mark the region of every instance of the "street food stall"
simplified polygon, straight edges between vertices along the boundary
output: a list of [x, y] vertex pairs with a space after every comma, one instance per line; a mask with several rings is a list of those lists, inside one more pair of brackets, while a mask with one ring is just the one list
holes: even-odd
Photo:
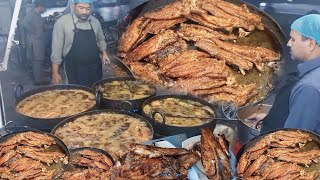
[[22, 85], [17, 85], [14, 92], [16, 97], [15, 110], [20, 120], [27, 122], [28, 127], [16, 127], [8, 124], [1, 132], [0, 145], [0, 179], [129, 179], [190, 179], [194, 180], [219, 179], [320, 179], [320, 135], [308, 131], [295, 129], [282, 129], [259, 134], [259, 122], [246, 119], [252, 114], [258, 111], [267, 112], [272, 106], [260, 103], [273, 93], [283, 75], [286, 39], [280, 27], [270, 16], [251, 5], [237, 0], [205, 0], [201, 1], [187, 0], [178, 1], [150, 0], [132, 10], [129, 15], [134, 19], [123, 33], [118, 43], [117, 53], [111, 60], [110, 69], [115, 77], [107, 78], [97, 82], [91, 87], [76, 85], [55, 85], [41, 87], [25, 92]]

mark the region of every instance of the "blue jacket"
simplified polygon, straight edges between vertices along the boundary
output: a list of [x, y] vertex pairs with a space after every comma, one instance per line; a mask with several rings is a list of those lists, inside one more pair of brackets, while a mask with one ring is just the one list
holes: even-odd
[[304, 62], [298, 65], [299, 75], [302, 79], [295, 85], [291, 92], [289, 102], [289, 115], [285, 123], [284, 128], [298, 128], [312, 131], [320, 135], [320, 57], [314, 60]]

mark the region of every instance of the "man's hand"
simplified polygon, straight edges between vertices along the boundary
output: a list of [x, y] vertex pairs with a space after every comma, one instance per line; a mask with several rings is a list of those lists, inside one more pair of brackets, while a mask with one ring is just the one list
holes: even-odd
[[61, 65], [57, 64], [52, 64], [52, 84], [54, 85], [61, 84], [62, 80], [62, 79], [59, 72], [59, 66]]
[[110, 64], [110, 60], [106, 51], [107, 50], [103, 51], [102, 58], [104, 64]]
[[56, 74], [52, 74], [52, 82], [50, 82], [54, 85], [61, 84], [62, 80], [62, 79], [59, 73], [54, 73]]

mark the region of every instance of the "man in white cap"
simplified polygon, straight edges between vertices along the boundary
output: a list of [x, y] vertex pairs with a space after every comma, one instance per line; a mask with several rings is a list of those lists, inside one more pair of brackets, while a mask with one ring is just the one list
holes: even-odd
[[[102, 62], [109, 63], [109, 61], [105, 39], [100, 23], [96, 18], [91, 15], [92, 9], [92, 0], [73, 0], [73, 9], [71, 13], [65, 15], [58, 19], [54, 26], [53, 32], [51, 62], [52, 60], [52, 84], [57, 84], [61, 83], [61, 76], [59, 72], [60, 65], [64, 60], [64, 64], [67, 80], [69, 84], [77, 84], [91, 87], [94, 83], [102, 78]], [[103, 56], [101, 61], [100, 52]]]
[[263, 126], [260, 132], [281, 128], [298, 128], [312, 131], [320, 135], [320, 54], [320, 15], [316, 14], [311, 14], [302, 17], [293, 22], [291, 26], [290, 39], [287, 44], [290, 48], [290, 53], [293, 60], [297, 60], [301, 62], [298, 66], [299, 74], [296, 80], [289, 83], [279, 90], [274, 103], [269, 113], [263, 120]]

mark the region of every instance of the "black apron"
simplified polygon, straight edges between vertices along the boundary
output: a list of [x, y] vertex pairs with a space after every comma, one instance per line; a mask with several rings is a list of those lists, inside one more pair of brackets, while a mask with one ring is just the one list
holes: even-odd
[[266, 117], [263, 120], [262, 127], [260, 131], [260, 133], [275, 129], [283, 128], [289, 114], [289, 101], [291, 92], [293, 88], [298, 82], [301, 78], [297, 76], [290, 80], [281, 88], [276, 96], [275, 101]]
[[97, 45], [96, 36], [91, 24], [90, 19], [89, 21], [91, 29], [87, 30], [79, 29], [77, 28], [74, 22], [74, 35], [72, 47], [68, 53], [65, 58], [65, 68], [67, 79], [69, 84], [77, 84], [86, 86], [91, 87], [96, 81], [101, 80], [102, 76], [102, 63], [99, 55], [100, 51]]

